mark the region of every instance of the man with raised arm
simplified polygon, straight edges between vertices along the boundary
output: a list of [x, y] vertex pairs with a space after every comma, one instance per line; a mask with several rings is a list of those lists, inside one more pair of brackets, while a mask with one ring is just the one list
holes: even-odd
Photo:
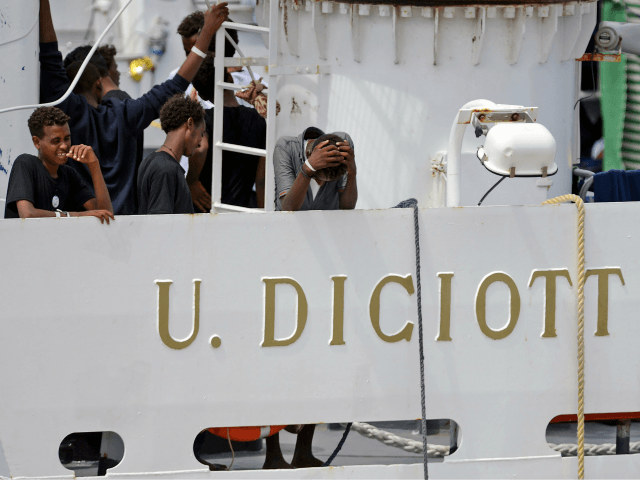
[[[199, 68], [214, 34], [228, 16], [227, 3], [220, 3], [204, 13], [205, 19], [204, 26], [191, 52], [174, 78], [154, 87], [139, 99], [119, 101], [110, 99], [100, 106], [102, 98], [100, 89], [92, 89], [78, 94], [74, 93], [57, 106], [71, 117], [69, 125], [75, 141], [92, 146], [99, 158], [103, 176], [112, 198], [115, 214], [135, 214], [134, 174], [135, 166], [136, 137], [157, 117], [162, 106], [172, 95], [185, 91]], [[49, 0], [40, 0], [40, 59], [41, 65], [40, 94], [41, 102], [54, 102], [64, 95], [71, 83], [66, 74], [58, 47], [50, 10]], [[85, 166], [71, 160], [68, 164], [86, 178], [91, 178]]]
[[353, 143], [349, 135], [342, 132], [326, 134], [316, 127], [310, 127], [297, 137], [281, 137], [276, 144], [273, 157], [276, 193], [275, 206], [277, 211], [321, 210], [354, 209], [357, 201], [356, 164]]
[[[28, 154], [21, 155], [14, 161], [9, 180], [4, 218], [23, 218], [67, 216], [95, 216], [103, 223], [114, 219], [113, 211], [108, 191], [103, 178], [98, 160], [91, 147], [84, 145], [71, 145], [71, 137], [68, 123], [69, 117], [56, 107], [42, 107], [35, 110], [27, 121], [34, 145], [38, 152], [38, 157]], [[95, 196], [75, 170], [66, 165], [69, 157], [86, 166], [91, 176]]]

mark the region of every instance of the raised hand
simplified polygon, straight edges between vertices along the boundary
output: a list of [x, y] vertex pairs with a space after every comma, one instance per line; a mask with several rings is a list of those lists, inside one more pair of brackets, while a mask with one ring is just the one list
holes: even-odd
[[71, 158], [81, 163], [89, 165], [93, 163], [98, 163], [98, 159], [93, 150], [92, 147], [85, 145], [81, 144], [71, 146], [69, 151], [66, 155]]
[[223, 22], [227, 20], [229, 14], [229, 10], [227, 6], [227, 2], [223, 2], [213, 6], [204, 14], [205, 18], [205, 23], [203, 29], [203, 31], [207, 30], [209, 33], [213, 34], [219, 29]]
[[342, 142], [338, 143], [339, 147], [338, 148], [342, 158], [341, 162], [347, 165], [347, 169], [348, 173], [355, 173], [356, 171], [355, 155], [354, 151], [346, 140]]
[[309, 162], [315, 170], [320, 170], [329, 167], [333, 167], [337, 166], [341, 163], [343, 163], [343, 157], [338, 147], [334, 145], [328, 145], [329, 141], [328, 140], [323, 142], [315, 148], [309, 158]]
[[109, 224], [111, 220], [115, 220], [114, 214], [111, 211], [103, 209], [95, 209], [93, 210], [89, 210], [81, 212], [72, 212], [71, 216], [85, 217], [86, 216], [93, 216], [99, 219], [103, 225], [105, 220]]

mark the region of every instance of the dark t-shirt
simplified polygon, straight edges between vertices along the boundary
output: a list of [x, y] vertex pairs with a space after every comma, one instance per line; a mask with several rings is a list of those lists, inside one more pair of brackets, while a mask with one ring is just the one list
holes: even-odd
[[88, 201], [96, 197], [77, 172], [67, 165], [60, 165], [57, 172], [58, 178], [53, 178], [38, 157], [28, 154], [23, 154], [16, 159], [12, 167], [8, 185], [5, 210], [5, 218], [19, 218], [17, 200], [27, 200], [33, 204], [36, 209], [52, 211], [58, 210], [76, 212], [85, 210], [83, 205]]
[[138, 183], [139, 196], [138, 201], [139, 207], [138, 214], [142, 215], [151, 214], [169, 214], [194, 213], [190, 191], [185, 179], [185, 172], [178, 162], [168, 153], [161, 151], [151, 153], [143, 160], [139, 170]]
[[[134, 182], [133, 186], [135, 210], [137, 212], [138, 208], [137, 179], [140, 165], [143, 159], [144, 151], [144, 133], [140, 133], [136, 138], [136, 154], [135, 159]], [[102, 97], [102, 104], [109, 99], [116, 99], [122, 101], [131, 99], [130, 95], [124, 91], [120, 90], [111, 90]]]
[[[221, 199], [222, 203], [244, 207], [248, 207], [252, 190], [255, 180], [259, 157], [224, 150], [222, 165], [222, 180]], [[237, 107], [224, 107], [223, 120], [223, 142], [255, 148], [264, 149], [266, 144], [266, 121], [252, 108], [239, 106]], [[199, 177], [200, 181], [209, 194], [211, 193], [212, 175], [212, 149], [210, 145], [205, 163]], [[206, 110], [207, 129], [211, 145], [213, 118], [213, 109]]]

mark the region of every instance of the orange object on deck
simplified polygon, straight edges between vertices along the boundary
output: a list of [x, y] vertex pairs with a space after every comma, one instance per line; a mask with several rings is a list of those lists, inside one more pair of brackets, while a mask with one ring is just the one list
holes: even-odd
[[235, 441], [253, 441], [271, 436], [276, 433], [285, 428], [286, 425], [281, 425], [277, 426], [263, 426], [241, 427], [222, 427], [208, 428], [207, 430], [211, 433], [217, 436]]

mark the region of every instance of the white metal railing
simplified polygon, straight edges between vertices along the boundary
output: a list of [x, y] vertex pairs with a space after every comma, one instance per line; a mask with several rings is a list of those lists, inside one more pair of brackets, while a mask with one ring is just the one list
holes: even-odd
[[[269, 85], [270, 85], [267, 108], [267, 136], [266, 149], [258, 149], [223, 142], [223, 128], [224, 108], [214, 108], [212, 171], [212, 204], [211, 213], [231, 212], [243, 212], [270, 211], [274, 210], [274, 181], [272, 169], [272, 151], [274, 147], [276, 138], [275, 125], [275, 113], [276, 79], [274, 75], [269, 74]], [[222, 158], [224, 151], [231, 151], [256, 156], [266, 156], [265, 169], [265, 182], [264, 209], [251, 209], [224, 204], [221, 199], [222, 179]], [[224, 22], [216, 34], [216, 49], [214, 61], [215, 71], [215, 82], [214, 105], [224, 106], [224, 90], [240, 90], [241, 86], [229, 83], [224, 81], [224, 71], [227, 66], [246, 66], [250, 70], [250, 66], [266, 66], [271, 64], [270, 59], [277, 59], [277, 45], [277, 33], [269, 36], [269, 57], [256, 58], [245, 57], [230, 37], [226, 30], [230, 28], [241, 31], [261, 33], [271, 33], [270, 28], [260, 27], [232, 22]], [[230, 39], [241, 57], [224, 57], [225, 37]], [[277, 25], [278, 11], [278, 2], [274, 1], [270, 11], [272, 17], [269, 25]], [[255, 79], [252, 71], [251, 76]]]

